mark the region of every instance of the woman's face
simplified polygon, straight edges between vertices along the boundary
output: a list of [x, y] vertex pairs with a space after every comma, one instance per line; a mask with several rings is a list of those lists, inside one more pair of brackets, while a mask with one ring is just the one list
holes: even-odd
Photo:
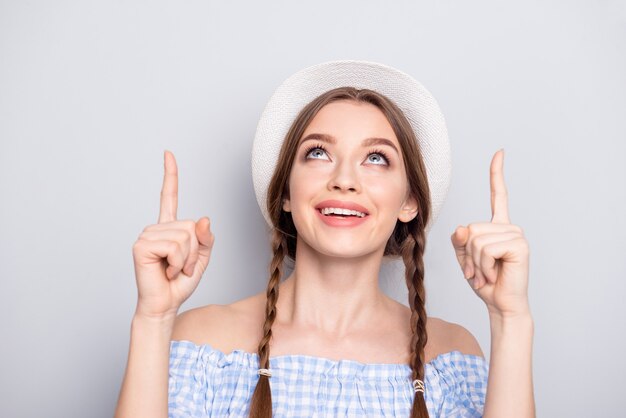
[[[398, 219], [406, 223], [416, 216], [416, 200], [408, 196], [408, 182], [399, 142], [391, 126], [382, 112], [373, 104], [342, 100], [325, 105], [313, 119], [300, 139], [289, 179], [290, 197], [283, 202], [283, 209], [292, 213], [294, 224], [298, 232], [298, 246], [304, 244], [322, 254], [341, 257], [356, 257], [380, 251], [381, 255]], [[323, 215], [320, 208], [333, 208], [358, 205], [359, 213], [355, 216]]]

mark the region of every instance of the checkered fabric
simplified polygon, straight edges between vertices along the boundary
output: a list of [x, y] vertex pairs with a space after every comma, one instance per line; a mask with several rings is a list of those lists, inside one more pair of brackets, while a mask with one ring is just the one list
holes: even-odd
[[[410, 366], [403, 364], [366, 364], [350, 360], [334, 360], [304, 355], [284, 355], [270, 358], [273, 417], [408, 417], [415, 393], [412, 385]], [[169, 417], [248, 417], [250, 400], [258, 380], [259, 363], [257, 354], [236, 350], [226, 355], [207, 344], [197, 345], [188, 341], [171, 341], [169, 368]], [[430, 417], [482, 417], [485, 399], [489, 364], [483, 357], [452, 351], [438, 356], [425, 365], [425, 395]]]

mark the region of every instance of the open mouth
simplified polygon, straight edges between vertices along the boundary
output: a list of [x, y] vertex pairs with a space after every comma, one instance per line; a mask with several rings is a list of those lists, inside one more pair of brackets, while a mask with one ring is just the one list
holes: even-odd
[[366, 214], [361, 212], [355, 211], [345, 211], [349, 213], [337, 213], [327, 209], [318, 209], [318, 213], [319, 212], [324, 216], [328, 217], [332, 217], [341, 219], [354, 218], [363, 218], [369, 215]]

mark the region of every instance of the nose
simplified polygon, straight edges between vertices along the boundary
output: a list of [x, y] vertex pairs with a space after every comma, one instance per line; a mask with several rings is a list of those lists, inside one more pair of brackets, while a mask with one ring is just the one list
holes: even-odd
[[345, 159], [344, 161], [337, 164], [328, 183], [328, 189], [332, 191], [333, 190], [360, 192], [361, 188], [357, 173], [352, 164], [351, 160]]

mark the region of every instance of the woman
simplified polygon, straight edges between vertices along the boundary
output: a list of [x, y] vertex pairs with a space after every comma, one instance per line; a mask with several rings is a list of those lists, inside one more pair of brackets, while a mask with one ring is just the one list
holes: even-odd
[[[177, 167], [172, 153], [166, 153], [159, 223], [146, 228], [133, 247], [139, 298], [132, 326], [129, 359], [116, 416], [168, 416], [193, 416], [409, 416], [413, 417], [452, 416], [534, 417], [531, 369], [533, 324], [527, 299], [528, 246], [520, 227], [510, 224], [503, 175], [503, 152], [496, 152], [491, 164], [492, 220], [457, 228], [451, 238], [463, 273], [489, 310], [492, 334], [491, 358], [488, 364], [475, 338], [465, 328], [425, 315], [423, 255], [427, 233], [445, 198], [447, 167], [435, 164], [448, 158], [446, 129], [433, 98], [414, 80], [390, 67], [359, 61], [339, 61], [308, 68], [293, 76], [275, 93], [259, 124], [253, 158], [257, 196], [272, 230], [273, 255], [267, 291], [228, 305], [211, 305], [176, 315], [180, 306], [195, 289], [209, 261], [214, 240], [207, 217], [197, 221], [177, 221]], [[378, 274], [383, 257], [402, 257], [406, 267], [409, 308], [384, 295], [378, 286]], [[281, 148], [277, 159], [259, 151], [277, 138]], [[284, 135], [264, 122], [276, 123], [286, 112], [289, 130]], [[293, 272], [281, 282], [285, 256], [295, 261]], [[299, 108], [298, 93], [306, 104], [294, 119], [285, 108]], [[405, 91], [418, 93], [401, 109], [396, 103], [405, 102]], [[385, 93], [383, 82], [401, 86]], [[323, 91], [301, 93], [307, 84]]]

